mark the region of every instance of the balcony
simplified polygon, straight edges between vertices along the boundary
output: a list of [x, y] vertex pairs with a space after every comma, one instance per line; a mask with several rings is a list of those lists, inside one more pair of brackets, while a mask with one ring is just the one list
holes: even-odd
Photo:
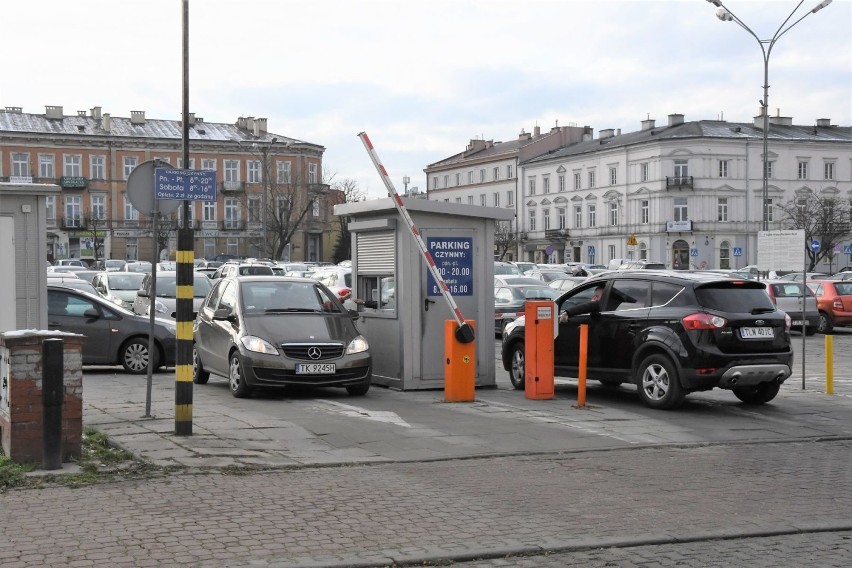
[[221, 229], [227, 231], [240, 231], [245, 229], [245, 222], [241, 220], [224, 220], [221, 225]]
[[569, 229], [565, 228], [561, 229], [550, 229], [545, 231], [545, 238], [555, 241], [563, 240], [569, 237]]
[[220, 191], [228, 193], [239, 192], [245, 192], [245, 182], [237, 181], [219, 181], [219, 187]]
[[78, 229], [83, 227], [83, 222], [82, 217], [61, 217], [59, 220], [59, 227], [64, 230], [71, 229]]
[[693, 189], [693, 176], [678, 176], [672, 177], [666, 176], [666, 188], [669, 189], [675, 188], [680, 189]]

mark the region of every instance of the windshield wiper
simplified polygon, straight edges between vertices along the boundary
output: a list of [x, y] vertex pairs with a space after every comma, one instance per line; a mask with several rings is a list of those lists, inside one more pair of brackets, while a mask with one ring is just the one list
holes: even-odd
[[318, 312], [322, 311], [318, 309], [306, 308], [298, 308], [293, 307], [289, 308], [267, 308], [264, 313], [312, 313]]

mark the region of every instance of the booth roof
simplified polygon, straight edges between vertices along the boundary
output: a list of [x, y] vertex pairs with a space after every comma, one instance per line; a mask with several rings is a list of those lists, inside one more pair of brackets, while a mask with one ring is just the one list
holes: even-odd
[[[453, 215], [500, 220], [510, 220], [515, 218], [514, 209], [510, 209], [495, 207], [489, 207], [445, 202], [403, 197], [402, 201], [409, 212], [418, 212]], [[334, 214], [339, 216], [344, 215], [350, 215], [369, 214], [395, 210], [395, 206], [391, 197], [378, 199], [340, 204], [334, 206]]]

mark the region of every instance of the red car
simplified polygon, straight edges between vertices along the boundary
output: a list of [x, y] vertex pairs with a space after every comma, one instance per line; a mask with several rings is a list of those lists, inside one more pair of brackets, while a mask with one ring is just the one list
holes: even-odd
[[817, 303], [820, 316], [818, 331], [822, 333], [830, 333], [835, 326], [852, 326], [852, 281], [821, 280], [813, 283], [813, 291], [817, 298]]

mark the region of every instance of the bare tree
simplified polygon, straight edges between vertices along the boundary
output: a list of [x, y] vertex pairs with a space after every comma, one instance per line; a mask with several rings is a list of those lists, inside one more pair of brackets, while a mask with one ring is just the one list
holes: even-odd
[[100, 260], [103, 253], [104, 238], [106, 231], [110, 224], [110, 221], [93, 214], [89, 210], [89, 214], [82, 219], [82, 225], [79, 233], [84, 236], [87, 231], [91, 234], [93, 249], [93, 261], [96, 265]]
[[833, 259], [834, 247], [844, 239], [850, 232], [850, 201], [830, 195], [818, 195], [809, 191], [801, 193], [794, 199], [786, 203], [778, 205], [784, 216], [783, 223], [790, 229], [804, 230], [807, 243], [816, 240], [820, 242], [820, 252], [813, 252], [810, 247], [806, 247], [808, 262], [807, 271], [813, 271], [816, 265], [826, 258]]
[[[358, 183], [355, 179], [349, 178], [345, 178], [339, 181], [333, 181], [333, 175], [330, 185], [332, 189], [337, 191], [337, 198], [340, 203], [347, 203], [360, 201], [366, 197], [366, 193], [358, 187]], [[341, 215], [337, 219], [339, 233], [337, 242], [333, 252], [333, 262], [337, 263], [343, 260], [351, 259], [351, 235], [348, 229], [349, 217]]]
[[503, 261], [508, 252], [515, 249], [517, 245], [517, 234], [514, 230], [514, 221], [508, 220], [497, 220], [495, 223], [495, 235], [494, 237], [495, 251], [499, 261]]

